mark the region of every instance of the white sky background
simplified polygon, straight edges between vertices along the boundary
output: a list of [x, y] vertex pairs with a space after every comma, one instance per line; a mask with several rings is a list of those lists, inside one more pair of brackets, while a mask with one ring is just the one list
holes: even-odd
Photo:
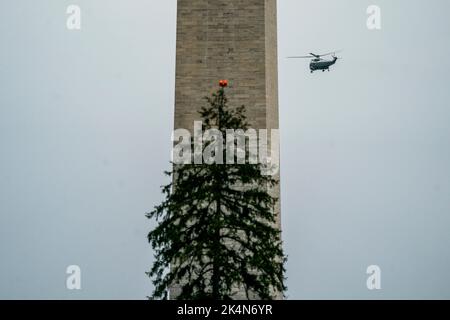
[[[327, 298], [450, 298], [450, 253], [449, 216], [450, 146], [448, 74], [450, 70], [448, 1], [280, 0], [279, 5], [279, 45], [280, 109], [282, 137], [282, 211], [285, 248], [288, 255], [288, 297], [294, 299]], [[149, 270], [153, 257], [145, 236], [153, 226], [144, 216], [161, 198], [159, 186], [167, 182], [161, 173], [169, 167], [174, 95], [176, 1], [112, 0], [83, 1], [11, 0], [0, 4], [0, 298], [107, 299], [142, 299], [151, 294], [152, 286], [144, 272]], [[343, 48], [342, 59], [330, 72], [310, 74], [307, 60], [286, 60], [285, 56], [327, 52]], [[79, 4], [82, 10], [82, 31], [72, 33], [66, 29], [66, 9], [69, 4]], [[73, 263], [82, 267], [82, 291], [67, 291], [65, 268]], [[382, 290], [374, 292], [366, 289], [366, 267], [377, 263], [382, 269]], [[376, 3], [382, 8], [382, 31], [369, 31], [366, 27], [366, 8]]]

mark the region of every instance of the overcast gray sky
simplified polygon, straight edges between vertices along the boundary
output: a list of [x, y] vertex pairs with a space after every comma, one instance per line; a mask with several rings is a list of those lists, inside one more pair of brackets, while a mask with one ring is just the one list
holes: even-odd
[[[450, 199], [450, 118], [448, 76], [450, 70], [449, 19], [450, 3], [446, 0], [315, 0], [280, 0], [279, 5], [279, 62], [282, 145], [282, 212], [285, 249], [288, 256], [288, 297], [292, 299], [450, 298]], [[62, 1], [8, 0], [0, 4], [0, 298], [45, 299], [142, 299], [151, 294], [152, 286], [145, 274], [154, 259], [145, 235], [153, 226], [144, 216], [161, 198], [159, 186], [167, 182], [162, 173], [169, 167], [174, 96], [176, 1], [132, 0], [82, 0]], [[343, 48], [342, 59], [330, 72], [310, 74], [307, 60], [287, 60], [285, 56], [327, 52]], [[82, 8], [82, 31], [66, 30], [66, 7], [75, 3]], [[382, 268], [382, 291], [369, 291], [366, 287], [366, 267], [374, 264]], [[82, 291], [66, 290], [66, 268], [78, 264], [82, 270]], [[382, 12], [382, 30], [368, 31], [366, 8], [372, 4], [380, 5]]]

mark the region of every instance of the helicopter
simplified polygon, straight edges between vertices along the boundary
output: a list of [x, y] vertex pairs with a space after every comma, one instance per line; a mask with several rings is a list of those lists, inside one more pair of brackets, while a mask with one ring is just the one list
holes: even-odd
[[[336, 53], [339, 51], [334, 51], [336, 52], [332, 52], [320, 55], [312, 53], [311, 52], [309, 56], [297, 56], [287, 57], [290, 59], [304, 58], [308, 59], [312, 59], [310, 63], [310, 67], [311, 73], [318, 70], [322, 70], [322, 72], [329, 71], [330, 71], [330, 67], [336, 63], [339, 58], [340, 57], [336, 57]], [[326, 56], [331, 56], [333, 60], [325, 59], [321, 58]]]

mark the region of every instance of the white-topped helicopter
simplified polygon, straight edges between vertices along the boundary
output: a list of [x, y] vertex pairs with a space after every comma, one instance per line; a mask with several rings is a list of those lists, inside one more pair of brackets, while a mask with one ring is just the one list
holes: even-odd
[[[319, 55], [317, 54], [312, 53], [311, 52], [309, 56], [297, 56], [287, 57], [290, 59], [299, 59], [297, 58], [304, 59], [302, 58], [308, 59], [312, 59], [310, 63], [310, 67], [311, 73], [312, 73], [317, 70], [322, 70], [322, 72], [329, 71], [330, 71], [330, 67], [336, 63], [339, 58], [340, 57], [336, 57], [336, 53], [341, 52], [339, 51], [335, 51], [328, 53]], [[333, 60], [325, 59], [321, 58], [326, 56], [331, 56]]]

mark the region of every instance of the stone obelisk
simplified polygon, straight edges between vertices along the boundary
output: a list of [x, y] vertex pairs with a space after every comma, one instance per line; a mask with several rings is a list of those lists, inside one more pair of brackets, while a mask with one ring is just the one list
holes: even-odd
[[[198, 111], [205, 103], [203, 97], [217, 90], [219, 79], [228, 79], [230, 88], [226, 91], [230, 106], [246, 106], [248, 120], [252, 128], [259, 129], [279, 129], [278, 98], [277, 37], [277, 11], [276, 0], [178, 0], [177, 23], [175, 117], [175, 129], [182, 128], [193, 130], [194, 121], [201, 120]], [[276, 212], [278, 224], [280, 227], [280, 211], [278, 203]], [[177, 294], [176, 288], [171, 288], [171, 297]], [[279, 186], [273, 192], [279, 198]]]

